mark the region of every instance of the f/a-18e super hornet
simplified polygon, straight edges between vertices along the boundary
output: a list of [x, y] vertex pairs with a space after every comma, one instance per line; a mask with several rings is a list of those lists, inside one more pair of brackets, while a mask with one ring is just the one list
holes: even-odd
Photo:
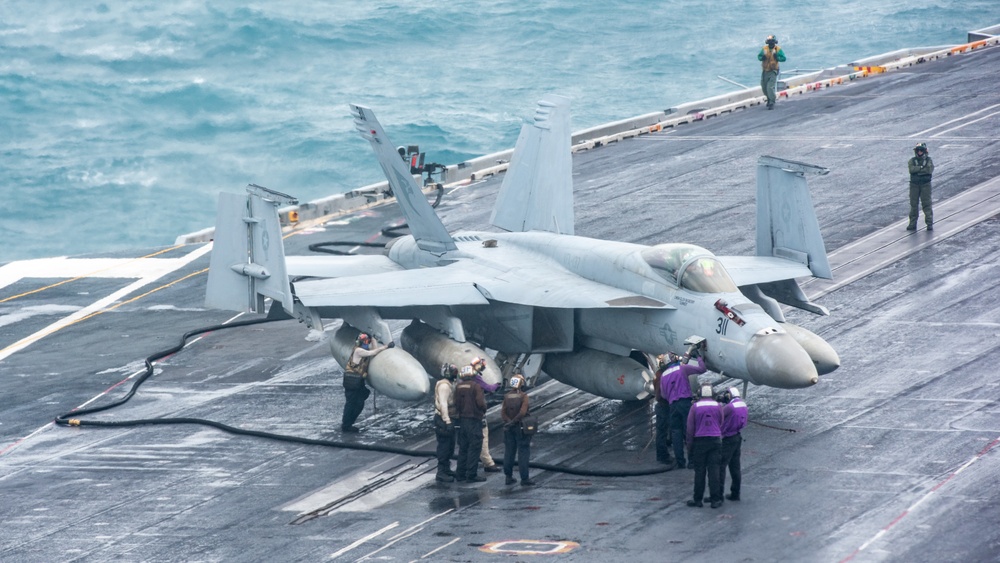
[[333, 356], [344, 367], [360, 330], [388, 343], [394, 338], [386, 319], [413, 320], [400, 334], [400, 345], [375, 356], [369, 367], [369, 385], [389, 397], [410, 401], [425, 397], [442, 363], [467, 364], [474, 356], [487, 357], [486, 382], [500, 383], [503, 371], [484, 349], [492, 349], [504, 358], [545, 358], [540, 368], [557, 380], [601, 397], [626, 400], [647, 398], [652, 390], [650, 368], [632, 358], [687, 351], [692, 335], [706, 339], [706, 365], [713, 371], [756, 384], [784, 388], [805, 388], [840, 365], [836, 352], [818, 335], [785, 321], [779, 302], [824, 315], [828, 311], [806, 299], [795, 278], [832, 276], [804, 175], [827, 173], [826, 169], [770, 157], [759, 158], [757, 177], [757, 256], [719, 256], [692, 244], [670, 243], [648, 246], [574, 236], [571, 136], [568, 100], [552, 95], [540, 102], [532, 122], [524, 124], [489, 221], [501, 231], [448, 233], [369, 107], [350, 105], [357, 129], [371, 144], [413, 234], [392, 240], [382, 255], [285, 257], [278, 208], [294, 201], [285, 195], [252, 185], [247, 195], [221, 194], [206, 300], [211, 307], [263, 313], [266, 296], [290, 315], [321, 331], [323, 318], [344, 320], [330, 341]]

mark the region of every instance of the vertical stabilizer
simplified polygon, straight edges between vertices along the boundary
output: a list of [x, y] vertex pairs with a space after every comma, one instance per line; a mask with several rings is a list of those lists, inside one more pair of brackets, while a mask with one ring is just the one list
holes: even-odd
[[419, 247], [424, 250], [438, 254], [458, 248], [410, 173], [406, 164], [392, 144], [371, 109], [363, 106], [350, 104], [356, 128], [362, 136], [370, 142], [391, 188], [401, 208], [410, 229]]
[[214, 240], [206, 292], [206, 307], [247, 312], [264, 313], [264, 298], [269, 297], [281, 304], [286, 311], [292, 312], [293, 301], [286, 269], [278, 209], [279, 205], [296, 203], [295, 198], [255, 185], [249, 185], [246, 196], [227, 193], [220, 194]]
[[497, 199], [490, 222], [497, 227], [514, 232], [537, 230], [574, 235], [574, 221], [570, 116], [568, 98], [550, 94], [540, 101], [532, 123], [523, 125]]
[[829, 169], [802, 163], [762, 155], [758, 160], [757, 179], [757, 232], [756, 243], [758, 256], [773, 256], [801, 263], [809, 267], [815, 277], [832, 279], [832, 274], [824, 244], [805, 178], [805, 174], [822, 175], [829, 173]]

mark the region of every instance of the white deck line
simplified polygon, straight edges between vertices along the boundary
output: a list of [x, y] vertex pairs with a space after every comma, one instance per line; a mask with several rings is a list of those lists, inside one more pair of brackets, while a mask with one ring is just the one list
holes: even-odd
[[[50, 259], [15, 262], [5, 265], [0, 273], [0, 288], [4, 287], [4, 281], [12, 279], [11, 284], [26, 277], [35, 278], [116, 277], [138, 279], [125, 287], [95, 302], [0, 350], [1, 361], [47, 336], [75, 323], [89, 315], [100, 311], [140, 289], [153, 283], [199, 258], [211, 250], [212, 244], [207, 244], [181, 258], [173, 259], [148, 258], [113, 261], [106, 259]], [[67, 264], [70, 268], [62, 269]]]

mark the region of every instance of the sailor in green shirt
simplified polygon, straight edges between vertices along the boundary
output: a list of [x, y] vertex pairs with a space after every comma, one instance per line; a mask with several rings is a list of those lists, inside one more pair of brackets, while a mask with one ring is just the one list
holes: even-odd
[[931, 184], [934, 165], [928, 153], [926, 144], [920, 143], [914, 147], [914, 156], [908, 162], [908, 168], [910, 176], [910, 209], [908, 225], [906, 229], [910, 231], [916, 230], [918, 215], [918, 202], [922, 208], [927, 231], [933, 231], [933, 214], [931, 200]]
[[773, 109], [776, 99], [776, 90], [777, 80], [779, 73], [779, 63], [787, 60], [774, 35], [769, 35], [766, 40], [764, 45], [758, 55], [758, 59], [762, 64], [761, 87], [767, 99], [767, 109]]

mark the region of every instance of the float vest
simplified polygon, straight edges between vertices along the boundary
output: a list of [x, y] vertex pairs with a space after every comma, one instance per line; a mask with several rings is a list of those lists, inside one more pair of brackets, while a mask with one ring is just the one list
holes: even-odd
[[355, 374], [363, 376], [363, 377], [367, 375], [368, 367], [371, 357], [361, 357], [358, 363], [353, 363], [354, 352], [357, 348], [357, 346], [351, 349], [352, 351], [347, 363], [346, 371]]
[[779, 70], [779, 62], [777, 58], [777, 53], [780, 48], [781, 47], [776, 45], [773, 49], [766, 45], [763, 48], [764, 54], [764, 58], [762, 61], [762, 69], [765, 71], [774, 71]]

